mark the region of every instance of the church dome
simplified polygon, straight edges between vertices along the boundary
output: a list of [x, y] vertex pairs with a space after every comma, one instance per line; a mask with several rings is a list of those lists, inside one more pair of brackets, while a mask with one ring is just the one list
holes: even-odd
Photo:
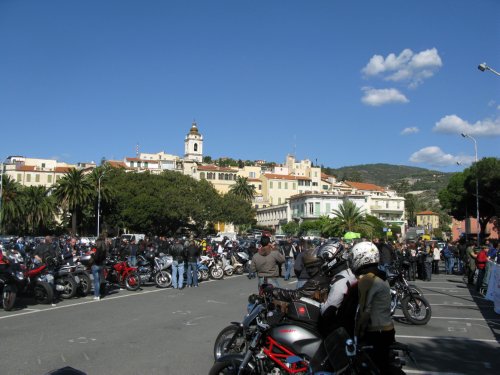
[[196, 122], [193, 122], [191, 128], [189, 132], [189, 134], [194, 135], [200, 135], [198, 131], [197, 125]]

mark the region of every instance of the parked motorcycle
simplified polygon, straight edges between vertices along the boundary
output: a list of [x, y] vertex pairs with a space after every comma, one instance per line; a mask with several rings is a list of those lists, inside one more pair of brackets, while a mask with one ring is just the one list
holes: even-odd
[[[319, 307], [315, 302], [307, 298], [290, 304], [287, 314], [288, 319], [284, 319], [285, 313], [274, 305], [270, 295], [263, 294], [249, 296], [248, 313], [243, 321], [242, 326], [246, 344], [243, 352], [224, 355], [218, 358], [210, 370], [209, 375], [226, 374], [302, 374], [329, 373], [364, 374], [379, 374], [378, 370], [366, 353], [367, 348], [356, 345], [343, 328], [336, 330], [324, 340], [311, 322], [319, 315]], [[394, 349], [393, 354], [393, 365], [402, 367], [398, 354]], [[392, 348], [407, 351], [407, 346], [399, 344]]]
[[4, 311], [9, 311], [13, 309], [18, 291], [17, 284], [24, 284], [25, 280], [25, 275], [21, 267], [24, 267], [24, 263], [22, 258], [19, 253], [11, 253], [9, 252], [5, 255], [3, 255], [0, 249], [0, 288], [2, 299], [2, 303]]
[[[239, 261], [240, 258], [241, 260], [241, 256], [237, 255], [241, 253], [235, 252], [231, 252], [230, 261], [231, 266], [234, 268], [234, 273], [241, 275], [244, 273], [244, 264]], [[243, 253], [241, 254], [245, 254], [246, 255], [247, 254]]]
[[391, 287], [391, 314], [393, 314], [398, 307], [402, 309], [405, 319], [409, 322], [415, 325], [426, 325], [431, 318], [432, 311], [429, 303], [419, 288], [413, 285], [409, 285], [404, 277], [403, 273], [395, 269], [390, 269], [387, 273], [389, 283]]
[[197, 262], [197, 271], [198, 281], [204, 281], [209, 280], [210, 276], [209, 269], [206, 264], [199, 262]]
[[228, 259], [228, 255], [226, 251], [221, 254], [214, 255], [217, 263], [223, 270], [224, 274], [228, 276], [232, 276], [235, 272], [234, 267], [233, 267]]
[[154, 252], [150, 251], [143, 256], [141, 254], [137, 259], [137, 272], [140, 278], [141, 284], [154, 283], [161, 288], [166, 288], [172, 285], [172, 281], [171, 273], [166, 270], [173, 264], [172, 256], [160, 254], [160, 256], [156, 256]]
[[79, 278], [74, 276], [75, 267], [70, 265], [63, 265], [61, 260], [58, 258], [50, 258], [47, 262], [49, 267], [48, 267], [50, 274], [54, 277], [55, 290], [59, 293], [60, 297], [64, 299], [68, 299], [72, 298], [76, 295], [79, 282], [80, 282]]
[[141, 282], [139, 275], [137, 272], [137, 267], [130, 267], [127, 261], [122, 261], [115, 257], [112, 258], [107, 258], [105, 265], [103, 268], [104, 279], [107, 285], [106, 286], [118, 284], [120, 287], [124, 286], [127, 290], [134, 291], [138, 290], [140, 288]]
[[200, 263], [204, 265], [208, 268], [210, 276], [211, 277], [217, 280], [222, 279], [224, 275], [224, 271], [222, 267], [216, 262], [214, 257], [209, 255], [203, 255], [201, 256], [200, 257]]

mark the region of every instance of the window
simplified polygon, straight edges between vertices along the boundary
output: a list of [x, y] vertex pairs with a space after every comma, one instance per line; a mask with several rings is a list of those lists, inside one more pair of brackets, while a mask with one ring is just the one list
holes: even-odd
[[262, 186], [260, 183], [258, 186], [258, 190], [262, 190]]
[[47, 177], [47, 181], [48, 183], [52, 183], [52, 175], [48, 175]]
[[320, 202], [315, 202], [314, 214], [317, 215], [321, 214], [320, 213]]
[[225, 181], [226, 180], [229, 180], [229, 174], [226, 173], [224, 176]]
[[194, 143], [194, 152], [197, 152], [198, 151], [198, 147], [197, 143]]
[[223, 180], [224, 178], [224, 174], [223, 173], [219, 173], [218, 178], [219, 180]]
[[286, 182], [284, 183], [285, 189], [288, 189], [288, 182]]
[[278, 189], [281, 189], [282, 185], [280, 180], [278, 183]]
[[273, 183], [274, 182], [270, 181], [270, 189], [273, 189]]
[[42, 169], [44, 169], [46, 166], [46, 164], [44, 163], [41, 164]]
[[328, 190], [328, 185], [324, 185], [322, 186], [323, 190]]
[[18, 173], [17, 176], [17, 182], [21, 182], [22, 180], [22, 174]]
[[318, 186], [318, 183], [317, 182], [313, 182], [312, 185], [314, 186]]
[[255, 172], [249, 172], [249, 177], [251, 178], [255, 178], [256, 176]]
[[200, 179], [205, 179], [205, 173], [204, 172], [200, 172]]
[[31, 174], [26, 174], [26, 182], [31, 182]]
[[386, 201], [386, 209], [390, 208], [389, 207], [389, 203], [390, 202]]
[[312, 202], [310, 203], [309, 204], [309, 214], [313, 214], [314, 212], [314, 206]]
[[295, 182], [293, 184], [293, 190], [296, 190], [297, 188], [297, 186]]
[[331, 207], [330, 203], [327, 203], [325, 204], [326, 208], [326, 214], [329, 214], [331, 211]]

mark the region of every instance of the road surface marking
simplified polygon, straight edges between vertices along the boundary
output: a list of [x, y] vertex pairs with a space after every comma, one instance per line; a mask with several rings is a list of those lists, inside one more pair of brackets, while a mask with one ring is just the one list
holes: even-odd
[[497, 340], [491, 339], [474, 339], [466, 337], [443, 337], [421, 336], [400, 335], [396, 335], [396, 338], [418, 339], [425, 340], [458, 340], [463, 341], [463, 340], [467, 341], [482, 342], [493, 343], [497, 343]]

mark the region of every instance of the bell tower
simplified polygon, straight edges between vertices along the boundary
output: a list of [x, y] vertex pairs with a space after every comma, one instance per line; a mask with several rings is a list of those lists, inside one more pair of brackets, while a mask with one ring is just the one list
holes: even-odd
[[189, 132], [185, 138], [185, 154], [184, 156], [185, 160], [189, 160], [194, 161], [201, 163], [203, 160], [203, 136], [199, 133], [196, 122], [193, 122], [191, 128]]

